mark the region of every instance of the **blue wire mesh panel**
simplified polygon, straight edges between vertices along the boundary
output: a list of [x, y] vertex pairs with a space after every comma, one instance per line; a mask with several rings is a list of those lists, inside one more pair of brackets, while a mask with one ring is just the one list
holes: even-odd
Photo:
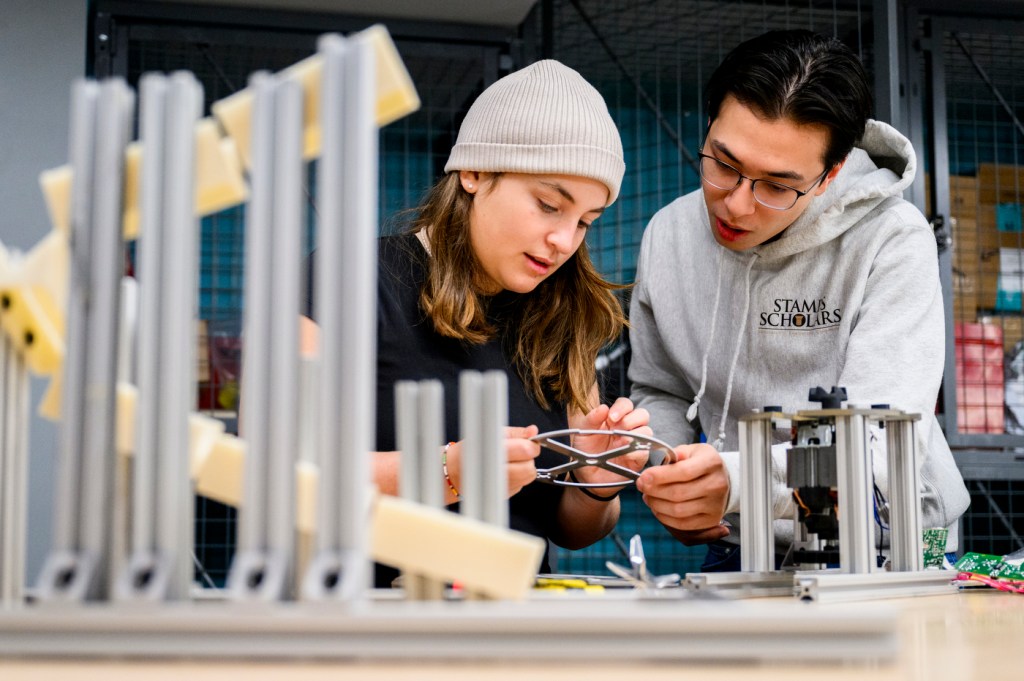
[[[643, 230], [657, 210], [700, 186], [695, 160], [707, 123], [703, 100], [703, 85], [726, 53], [739, 43], [768, 30], [803, 28], [837, 36], [853, 48], [870, 68], [872, 35], [870, 2], [767, 2], [636, 0], [583, 0], [554, 2], [551, 55], [579, 71], [601, 91], [622, 134], [627, 169], [619, 199], [588, 234], [589, 251], [602, 274], [619, 283], [632, 283]], [[559, 571], [606, 574], [605, 561], [623, 561], [623, 547], [636, 532], [643, 538], [647, 558], [660, 573], [698, 571], [706, 548], [686, 547], [670, 536], [633, 491], [623, 495], [621, 520], [612, 537], [580, 551], [557, 550]], [[629, 393], [627, 340], [607, 350], [601, 374], [603, 393], [607, 401]], [[536, 42], [543, 45], [543, 26], [536, 24]]]
[[998, 555], [1005, 555], [1024, 547], [1024, 480], [971, 480], [967, 483], [971, 496], [971, 506], [962, 519], [962, 532], [960, 553], [974, 552]]

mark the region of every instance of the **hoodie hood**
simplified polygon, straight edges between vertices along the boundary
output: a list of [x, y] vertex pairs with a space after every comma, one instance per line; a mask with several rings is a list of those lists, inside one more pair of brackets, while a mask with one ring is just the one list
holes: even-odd
[[903, 191], [911, 185], [917, 172], [917, 160], [909, 140], [888, 124], [870, 119], [861, 140], [848, 156], [843, 167], [822, 195], [815, 198], [801, 216], [783, 232], [779, 239], [751, 249], [765, 263], [801, 252], [835, 239], [861, 220], [883, 200], [892, 197], [900, 197]]

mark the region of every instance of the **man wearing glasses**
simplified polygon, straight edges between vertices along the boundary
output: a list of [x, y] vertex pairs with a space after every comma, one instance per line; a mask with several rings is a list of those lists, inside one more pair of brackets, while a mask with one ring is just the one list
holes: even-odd
[[[955, 523], [970, 500], [934, 413], [944, 362], [944, 322], [935, 237], [920, 211], [900, 197], [916, 175], [917, 161], [909, 141], [889, 125], [870, 119], [870, 86], [857, 56], [837, 40], [802, 31], [771, 32], [741, 44], [726, 57], [711, 78], [706, 91], [709, 124], [699, 157], [701, 189], [678, 199], [655, 215], [644, 233], [630, 313], [632, 356], [629, 372], [633, 401], [650, 412], [650, 424], [658, 438], [677, 444], [678, 463], [646, 470], [636, 485], [657, 519], [685, 544], [711, 543], [703, 570], [738, 570], [739, 466], [737, 419], [767, 405], [781, 405], [787, 412], [817, 407], [806, 400], [812, 386], [844, 386], [854, 404], [884, 404], [922, 414], [917, 441], [922, 470], [922, 527], [952, 527], [947, 550], [956, 550]], [[780, 556], [792, 542], [794, 503], [785, 483], [785, 444], [773, 447], [775, 535]], [[888, 497], [884, 457], [874, 456], [875, 481]], [[698, 433], [705, 433], [708, 444], [694, 444]]]

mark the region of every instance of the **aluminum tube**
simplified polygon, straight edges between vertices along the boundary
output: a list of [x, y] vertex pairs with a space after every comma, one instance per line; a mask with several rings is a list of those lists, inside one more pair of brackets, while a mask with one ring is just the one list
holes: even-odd
[[131, 548], [133, 553], [154, 551], [155, 547], [156, 473], [160, 435], [158, 415], [163, 388], [160, 375], [163, 304], [163, 239], [164, 193], [163, 189], [167, 86], [166, 78], [157, 74], [145, 74], [140, 81], [140, 139], [144, 148], [140, 171], [140, 233], [137, 245], [139, 282], [141, 295], [138, 358], [138, 398], [135, 437], [131, 513]]
[[741, 418], [738, 423], [741, 463], [740, 514], [741, 568], [742, 572], [769, 572], [775, 569], [774, 550], [773, 507], [771, 493], [771, 420], [756, 418]]
[[14, 576], [15, 548], [13, 544], [15, 491], [13, 438], [17, 408], [13, 401], [10, 388], [13, 381], [13, 371], [16, 353], [5, 334], [0, 340], [0, 413], [0, 611], [12, 606], [14, 599]]
[[[420, 499], [425, 506], [438, 509], [444, 509], [445, 490], [442, 469], [438, 460], [440, 445], [444, 438], [444, 417], [443, 413], [444, 399], [443, 386], [439, 380], [425, 380], [420, 382], [418, 413], [419, 432], [418, 436], [419, 442], [418, 455], [420, 462], [419, 468], [422, 474], [419, 479]], [[420, 598], [424, 600], [441, 600], [444, 595], [445, 584], [443, 580], [423, 578], [418, 586]]]
[[24, 604], [26, 541], [28, 429], [28, 376], [24, 360], [5, 336], [0, 343], [0, 402], [3, 406], [0, 427], [0, 610], [19, 608]]
[[189, 475], [189, 413], [195, 408], [196, 396], [195, 376], [198, 257], [198, 221], [195, 215], [196, 159], [195, 126], [202, 112], [203, 91], [195, 77], [186, 71], [170, 75], [166, 102], [162, 239], [166, 266], [162, 269], [163, 297], [159, 368], [161, 399], [158, 414], [159, 423], [156, 532], [159, 555], [171, 563], [168, 598], [188, 599], [193, 575], [192, 553], [194, 506]]
[[321, 493], [318, 498], [317, 545], [320, 552], [335, 551], [339, 548], [342, 489], [336, 489], [336, 493], [326, 493], [342, 479], [342, 467], [339, 454], [343, 438], [338, 414], [342, 401], [344, 386], [340, 376], [341, 355], [344, 348], [340, 347], [342, 321], [338, 308], [343, 293], [341, 268], [338, 264], [345, 247], [341, 212], [342, 200], [340, 189], [342, 177], [341, 129], [345, 113], [342, 91], [342, 75], [345, 40], [337, 35], [326, 35], [319, 40], [319, 51], [324, 61], [321, 98], [322, 155], [317, 167], [317, 235], [318, 241], [314, 304], [314, 315], [320, 328], [320, 350], [321, 373], [317, 408], [320, 412], [317, 440], [321, 470]]
[[16, 432], [13, 439], [14, 449], [14, 464], [11, 468], [14, 480], [13, 487], [12, 521], [13, 528], [11, 578], [13, 585], [13, 605], [19, 608], [25, 601], [27, 543], [29, 430], [30, 418], [30, 388], [27, 367], [21, 357], [15, 361], [12, 373], [14, 379], [12, 398], [16, 406], [14, 417]]
[[341, 215], [345, 246], [339, 259], [324, 263], [328, 269], [336, 262], [342, 273], [342, 286], [334, 292], [341, 300], [340, 342], [336, 347], [343, 350], [338, 378], [345, 389], [341, 395], [339, 422], [344, 438], [339, 449], [339, 457], [344, 473], [339, 488], [344, 506], [339, 536], [341, 546], [350, 553], [354, 561], [367, 561], [369, 541], [368, 520], [371, 479], [368, 453], [373, 449], [376, 418], [376, 351], [378, 148], [378, 131], [375, 120], [376, 70], [372, 43], [365, 39], [351, 39], [344, 60], [343, 78], [344, 124], [342, 131]]
[[508, 396], [507, 377], [504, 371], [487, 371], [482, 378], [482, 418], [480, 427], [483, 443], [481, 460], [483, 464], [482, 477], [482, 498], [483, 520], [493, 525], [504, 528], [509, 527], [508, 501], [507, 462], [505, 430], [508, 419]]
[[874, 566], [872, 469], [867, 434], [867, 422], [863, 414], [835, 415], [837, 472], [838, 477], [840, 557], [840, 572], [862, 575], [871, 572]]
[[124, 267], [123, 232], [123, 189], [125, 152], [132, 122], [134, 95], [120, 78], [101, 82], [97, 104], [97, 115], [92, 228], [89, 249], [88, 315], [85, 353], [84, 414], [82, 437], [81, 503], [79, 509], [81, 550], [97, 558], [97, 579], [90, 590], [94, 597], [103, 598], [107, 595], [116, 566], [108, 554], [110, 530], [113, 520], [109, 498], [115, 474], [114, 441], [115, 409], [120, 282]]
[[78, 509], [80, 501], [81, 447], [84, 413], [83, 404], [89, 264], [89, 247], [91, 230], [94, 173], [92, 161], [95, 149], [96, 102], [98, 97], [98, 84], [82, 79], [73, 83], [71, 97], [69, 153], [74, 179], [72, 185], [70, 239], [69, 280], [65, 359], [62, 367], [61, 424], [59, 435], [59, 458], [55, 494], [53, 544], [54, 554], [76, 550], [79, 545]]
[[480, 520], [484, 517], [483, 453], [484, 441], [482, 425], [483, 421], [483, 402], [481, 397], [483, 389], [483, 377], [479, 372], [467, 370], [461, 372], [459, 378], [459, 401], [461, 446], [460, 453], [459, 472], [460, 512], [468, 517]]
[[302, 178], [304, 167], [302, 159], [302, 87], [297, 81], [285, 79], [278, 82], [275, 91], [275, 128], [273, 229], [271, 239], [271, 281], [270, 318], [271, 330], [267, 472], [267, 546], [284, 561], [287, 582], [293, 579], [295, 508], [295, 469], [298, 438], [299, 360], [298, 318], [300, 314], [303, 213]]
[[241, 389], [240, 434], [247, 442], [243, 487], [243, 507], [240, 513], [236, 555], [264, 548], [263, 534], [266, 523], [266, 465], [268, 449], [269, 393], [269, 353], [272, 333], [269, 308], [271, 279], [270, 255], [273, 212], [273, 196], [274, 86], [272, 77], [262, 71], [251, 75], [250, 86], [254, 92], [250, 175], [251, 189], [245, 238], [245, 288], [243, 364], [243, 377]]
[[411, 501], [420, 501], [420, 488], [419, 481], [423, 475], [421, 468], [423, 462], [418, 450], [420, 441], [418, 431], [419, 416], [418, 411], [420, 385], [413, 381], [397, 381], [395, 386], [396, 430], [396, 442], [400, 455], [398, 490], [400, 496]]
[[887, 460], [889, 487], [889, 518], [892, 571], [903, 572], [923, 570], [922, 531], [920, 515], [920, 485], [917, 464], [915, 423], [908, 418], [886, 422], [888, 456]]
[[442, 382], [435, 380], [426, 380], [420, 382], [418, 411], [419, 439], [418, 455], [420, 459], [419, 470], [420, 502], [427, 506], [439, 509], [444, 508], [445, 486], [442, 468], [438, 460], [444, 437], [444, 394]]

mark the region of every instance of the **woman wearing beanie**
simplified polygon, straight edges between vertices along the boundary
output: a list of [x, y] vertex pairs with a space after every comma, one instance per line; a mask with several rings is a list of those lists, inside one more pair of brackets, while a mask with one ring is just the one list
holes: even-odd
[[[602, 279], [589, 259], [584, 239], [589, 227], [617, 197], [624, 170], [621, 139], [601, 96], [580, 74], [556, 61], [544, 60], [502, 78], [485, 90], [469, 109], [441, 179], [428, 194], [407, 234], [380, 239], [379, 266], [376, 451], [374, 477], [381, 492], [396, 494], [401, 454], [395, 450], [394, 383], [400, 380], [439, 379], [445, 388], [445, 440], [452, 440], [444, 455], [448, 486], [446, 504], [457, 504], [460, 479], [458, 376], [462, 370], [505, 370], [509, 380], [509, 425], [506, 442], [510, 525], [573, 550], [590, 545], [610, 532], [619, 517], [618, 488], [581, 489], [535, 483], [536, 469], [565, 462], [528, 439], [537, 433], [568, 428], [639, 430], [647, 433], [647, 413], [623, 397], [610, 406], [599, 403], [594, 362], [600, 347], [617, 338], [626, 320], [613, 291], [619, 287]], [[602, 469], [586, 468], [576, 471], [580, 481], [608, 482], [620, 479]], [[577, 437], [576, 446], [603, 452], [609, 441], [583, 443]], [[378, 568], [377, 585], [386, 585], [390, 575]], [[540, 571], [549, 571], [546, 557]]]

